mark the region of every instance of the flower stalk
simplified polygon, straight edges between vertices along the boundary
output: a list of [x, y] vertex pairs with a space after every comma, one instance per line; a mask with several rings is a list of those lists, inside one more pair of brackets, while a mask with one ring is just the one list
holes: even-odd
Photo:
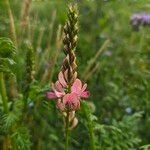
[[75, 51], [77, 43], [78, 36], [78, 16], [77, 5], [71, 5], [69, 6], [68, 15], [68, 20], [65, 25], [64, 28], [64, 35], [63, 37], [64, 49], [63, 49], [66, 56], [64, 59], [61, 69], [61, 70], [58, 76], [58, 80], [53, 84], [52, 85], [52, 91], [46, 93], [47, 98], [52, 99], [56, 99], [57, 101], [57, 108], [62, 112], [65, 122], [65, 131], [66, 137], [65, 135], [66, 140], [65, 145], [65, 150], [68, 150], [69, 144], [69, 134], [71, 129], [75, 128], [78, 122], [78, 120], [75, 116], [75, 112], [80, 108], [80, 102], [81, 98], [88, 98], [89, 96], [89, 91], [86, 90], [87, 86], [87, 84], [83, 84], [82, 86], [82, 82], [77, 78], [77, 73], [76, 68], [77, 70], [76, 58]]
[[33, 83], [35, 79], [35, 62], [34, 51], [31, 45], [29, 45], [31, 44], [27, 45], [27, 49], [26, 60], [26, 67], [25, 78], [24, 93], [24, 111], [26, 114], [27, 110], [28, 104], [28, 99], [31, 87], [31, 86]]
[[[4, 1], [7, 11], [9, 19], [9, 25], [10, 33], [10, 37], [14, 43], [16, 47], [18, 46], [17, 43], [16, 31], [15, 27], [13, 14], [10, 6], [9, 0], [4, 0]], [[14, 98], [18, 97], [17, 83], [15, 79], [16, 78], [12, 78], [11, 80], [10, 78], [10, 87], [11, 91], [10, 92], [11, 97]]]
[[[5, 85], [3, 72], [0, 72], [0, 92], [3, 103], [3, 109], [5, 114], [7, 114], [9, 112], [8, 101], [6, 92], [6, 88]], [[7, 135], [4, 137], [3, 146], [3, 150], [8, 150], [10, 146], [10, 140], [9, 135]]]
[[66, 133], [66, 138], [65, 141], [66, 139], [65, 146], [65, 150], [68, 150], [69, 140], [69, 111], [67, 111], [66, 121], [66, 125], [65, 129]]
[[3, 104], [3, 108], [5, 113], [8, 113], [8, 109], [9, 111], [8, 106], [8, 102], [7, 98], [6, 89], [5, 85], [3, 72], [0, 72], [0, 93], [2, 98]]

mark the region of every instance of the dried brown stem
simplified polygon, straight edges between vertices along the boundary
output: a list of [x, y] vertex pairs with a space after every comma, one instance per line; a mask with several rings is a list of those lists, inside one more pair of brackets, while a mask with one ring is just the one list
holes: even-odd
[[20, 20], [20, 29], [26, 28], [25, 27], [27, 24], [27, 18], [29, 15], [31, 5], [32, 1], [33, 0], [24, 0], [23, 3], [21, 15]]

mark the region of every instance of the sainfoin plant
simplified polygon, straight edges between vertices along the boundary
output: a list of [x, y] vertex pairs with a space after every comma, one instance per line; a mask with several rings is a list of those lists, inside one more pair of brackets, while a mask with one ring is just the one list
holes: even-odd
[[74, 128], [77, 124], [79, 120], [75, 117], [75, 113], [80, 107], [80, 103], [81, 99], [85, 99], [89, 97], [89, 91], [86, 90], [87, 86], [87, 84], [83, 84], [80, 79], [77, 78], [77, 73], [76, 69], [77, 69], [75, 52], [77, 43], [78, 35], [78, 17], [77, 6], [75, 5], [70, 5], [69, 7], [68, 16], [68, 20], [65, 25], [64, 28], [64, 35], [63, 39], [64, 47], [64, 52], [66, 56], [63, 61], [63, 62], [60, 73], [58, 75], [58, 80], [53, 84], [52, 85], [52, 91], [46, 93], [47, 98], [52, 99], [56, 99], [57, 103], [57, 107], [61, 112], [63, 114], [65, 126], [66, 136], [66, 142], [65, 149], [68, 149], [69, 131], [70, 130]]
[[[149, 14], [149, 4], [145, 1], [126, 1], [119, 3], [116, 1], [103, 1], [97, 0], [76, 1], [68, 6], [65, 0], [57, 0], [53, 1], [43, 0], [4, 0], [0, 2], [0, 150], [64, 150], [62, 149], [74, 150], [138, 150], [136, 149], [149, 150], [150, 128], [150, 110], [150, 87], [149, 30], [150, 19]], [[129, 25], [129, 21], [134, 29], [140, 32], [134, 32]]]

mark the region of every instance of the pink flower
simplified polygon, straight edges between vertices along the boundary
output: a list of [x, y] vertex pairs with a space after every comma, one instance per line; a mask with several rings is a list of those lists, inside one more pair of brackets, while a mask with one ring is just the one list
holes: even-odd
[[64, 76], [62, 72], [60, 72], [58, 76], [58, 80], [63, 87], [67, 87], [67, 84], [65, 80]]
[[71, 88], [71, 92], [74, 93], [75, 93], [80, 97], [84, 98], [88, 98], [90, 95], [89, 91], [86, 90], [87, 86], [87, 84], [84, 84], [82, 87], [82, 82], [78, 79], [76, 79]]
[[66, 107], [70, 110], [73, 111], [71, 110], [76, 110], [80, 108], [80, 101], [78, 95], [75, 93], [68, 93], [70, 94], [66, 94], [63, 98], [63, 102]]
[[57, 103], [57, 108], [58, 108], [62, 111], [69, 110], [70, 111], [74, 111], [80, 108], [80, 101], [78, 95], [75, 93], [68, 93], [70, 94], [66, 94], [62, 99], [62, 100], [59, 99]]
[[46, 96], [48, 99], [53, 99], [57, 98], [56, 94], [53, 92], [48, 92], [47, 91]]
[[55, 82], [55, 84], [52, 84], [52, 89], [54, 90], [46, 93], [46, 97], [50, 99], [60, 98], [64, 96], [65, 94], [64, 90], [67, 86], [67, 84], [65, 80], [62, 72], [60, 72], [58, 76], [58, 81]]
[[82, 82], [78, 79], [77, 78], [71, 87], [71, 92], [69, 93], [65, 93], [65, 91], [69, 89], [68, 88], [66, 81], [62, 72], [60, 72], [58, 76], [58, 82], [57, 80], [55, 84], [52, 84], [52, 91], [46, 93], [47, 98], [52, 99], [57, 99], [57, 108], [61, 110], [61, 111], [65, 111], [69, 109], [69, 111], [74, 111], [80, 108], [80, 98], [88, 98], [90, 94], [89, 91], [86, 90], [87, 86], [87, 84], [82, 85]]

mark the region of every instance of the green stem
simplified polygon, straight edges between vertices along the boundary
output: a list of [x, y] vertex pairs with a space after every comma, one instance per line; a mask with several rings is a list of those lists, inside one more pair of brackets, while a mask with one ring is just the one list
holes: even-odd
[[[6, 113], [6, 115], [9, 111], [8, 105], [8, 101], [6, 92], [6, 88], [5, 85], [3, 72], [0, 72], [0, 93], [2, 98], [3, 104], [4, 113]], [[4, 138], [3, 146], [3, 150], [8, 150], [10, 145], [10, 139], [8, 133]]]
[[10, 139], [9, 135], [6, 135], [4, 139], [3, 146], [3, 150], [9, 150], [10, 148]]
[[95, 135], [94, 134], [93, 123], [89, 117], [90, 116], [90, 112], [88, 112], [89, 107], [88, 109], [87, 106], [84, 102], [83, 104], [83, 110], [88, 123], [88, 126], [87, 126], [89, 134], [88, 132], [89, 136], [89, 138], [91, 150], [95, 150], [96, 149], [95, 144], [95, 137], [94, 139]]
[[145, 35], [143, 27], [141, 27], [141, 33], [140, 46], [140, 51], [141, 53], [144, 43], [144, 41]]
[[0, 72], [0, 93], [2, 98], [4, 111], [6, 113], [8, 113], [8, 102], [7, 97], [5, 84], [3, 74], [4, 73]]
[[[10, 34], [10, 37], [17, 48], [17, 41], [15, 28], [14, 19], [10, 5], [9, 0], [4, 0], [5, 8], [6, 8], [9, 19], [9, 28], [10, 32], [9, 30]], [[17, 97], [17, 92], [16, 81], [13, 77], [11, 80], [10, 78], [10, 87], [11, 91], [10, 89], [10, 94], [12, 98]]]
[[91, 145], [91, 150], [95, 150], [94, 134], [93, 129], [93, 128], [91, 124], [89, 124], [89, 132]]
[[69, 142], [69, 111], [67, 111], [66, 122], [66, 130], [65, 128], [66, 135], [66, 139], [65, 146], [65, 150], [68, 150]]

